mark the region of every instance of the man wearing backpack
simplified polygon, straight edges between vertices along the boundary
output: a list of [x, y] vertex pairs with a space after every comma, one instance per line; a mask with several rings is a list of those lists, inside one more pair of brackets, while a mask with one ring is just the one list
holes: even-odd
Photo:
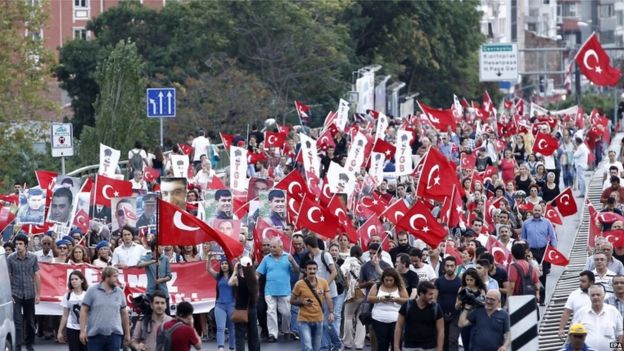
[[178, 304], [176, 308], [176, 318], [161, 325], [158, 332], [156, 351], [189, 351], [192, 345], [197, 350], [201, 350], [202, 343], [200, 338], [193, 326], [193, 307], [189, 302], [183, 301]]
[[151, 315], [143, 316], [143, 320], [139, 321], [136, 325], [133, 334], [131, 346], [138, 351], [156, 350], [157, 334], [159, 329], [162, 324], [171, 321], [172, 317], [166, 315], [167, 298], [163, 292], [155, 291], [152, 295], [150, 304], [152, 312]]
[[147, 164], [147, 155], [143, 147], [143, 143], [140, 141], [135, 141], [134, 148], [128, 152], [128, 170], [129, 178], [134, 177], [134, 171], [138, 170], [143, 171], [144, 165]]
[[532, 218], [528, 218], [523, 224], [520, 238], [528, 243], [528, 246], [532, 253], [534, 258], [538, 262], [542, 262], [542, 266], [543, 274], [539, 279], [541, 283], [541, 288], [539, 294], [538, 302], [543, 306], [545, 302], [545, 296], [546, 278], [550, 271], [551, 263], [543, 261], [543, 259], [546, 248], [549, 244], [555, 249], [557, 245], [557, 239], [553, 226], [550, 221], [542, 216], [542, 207], [539, 205], [535, 205], [532, 211]]
[[540, 293], [538, 287], [539, 280], [538, 273], [525, 258], [526, 256], [526, 245], [519, 243], [513, 245], [511, 250], [514, 261], [508, 267], [509, 287], [508, 296], [517, 295], [535, 295], [537, 301], [540, 301]]
[[[417, 289], [418, 293], [416, 300], [409, 300], [401, 306], [395, 328], [394, 335], [394, 351], [407, 350], [415, 350], [442, 351], [444, 344], [444, 320], [443, 313], [440, 307], [436, 302], [437, 290], [433, 283], [425, 280], [420, 282]], [[403, 345], [400, 344], [403, 338]]]

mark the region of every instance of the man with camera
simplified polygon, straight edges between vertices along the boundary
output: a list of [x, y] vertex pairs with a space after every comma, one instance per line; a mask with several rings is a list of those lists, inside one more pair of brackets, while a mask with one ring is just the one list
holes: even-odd
[[305, 264], [305, 268], [306, 276], [296, 283], [292, 292], [290, 300], [290, 305], [299, 306], [298, 320], [302, 350], [307, 351], [318, 351], [321, 347], [321, 340], [323, 332], [323, 300], [327, 305], [329, 313], [327, 319], [329, 322], [333, 322], [334, 318], [333, 304], [329, 287], [326, 280], [316, 276], [318, 269], [318, 264], [313, 260], [308, 260]]
[[156, 350], [156, 341], [158, 330], [162, 324], [172, 320], [172, 317], [166, 315], [167, 298], [163, 292], [159, 291], [155, 291], [151, 296], [150, 311], [144, 315], [142, 320], [137, 323], [133, 332], [131, 345], [135, 350], [139, 351]]
[[487, 292], [485, 299], [485, 305], [482, 307], [471, 307], [465, 305], [459, 317], [459, 327], [464, 327], [473, 326], [471, 331], [472, 335], [470, 344], [471, 350], [490, 350], [507, 351], [511, 343], [509, 314], [500, 307], [500, 302], [501, 296], [499, 290], [494, 289]]

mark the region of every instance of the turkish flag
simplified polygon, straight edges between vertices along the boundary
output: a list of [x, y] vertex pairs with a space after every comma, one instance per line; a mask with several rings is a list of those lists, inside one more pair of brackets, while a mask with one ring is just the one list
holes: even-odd
[[177, 245], [181, 246], [190, 245], [195, 245], [211, 241], [216, 241], [223, 249], [229, 260], [239, 257], [243, 252], [243, 246], [239, 241], [214, 229], [196, 217], [172, 204], [158, 199], [159, 212], [158, 229], [158, 241], [159, 245]]
[[323, 150], [327, 150], [327, 148], [331, 147], [335, 149], [336, 146], [331, 130], [327, 129], [325, 131], [324, 130], [316, 141], [317, 149]]
[[232, 146], [234, 137], [234, 135], [228, 134], [227, 134], [220, 132], [219, 134], [222, 142], [224, 146], [225, 150], [230, 150], [230, 146]]
[[545, 156], [549, 156], [553, 154], [559, 147], [559, 143], [558, 139], [549, 134], [540, 132], [538, 132], [535, 141], [533, 145], [533, 153], [539, 153]]
[[44, 224], [40, 225], [29, 225], [27, 224], [22, 226], [22, 231], [32, 234], [42, 234], [48, 232], [50, 229], [56, 225], [54, 223], [44, 222]]
[[355, 211], [367, 217], [372, 213], [377, 216], [379, 216], [383, 213], [385, 209], [385, 205], [377, 198], [370, 196], [363, 196], [357, 205], [357, 210]]
[[93, 178], [91, 177], [87, 177], [83, 183], [80, 192], [87, 192], [91, 193], [93, 189], [94, 183]]
[[54, 187], [58, 173], [53, 171], [37, 170], [36, 169], [35, 173], [38, 183], [41, 189], [47, 190], [48, 196], [51, 196], [51, 192]]
[[578, 106], [577, 112], [575, 116], [575, 125], [577, 128], [578, 129], [584, 129], [585, 127], [584, 115], [584, 111], [582, 106]]
[[16, 206], [0, 206], [0, 231], [4, 231], [5, 228], [11, 223], [12, 223], [16, 216], [17, 208]]
[[544, 210], [544, 217], [549, 220], [552, 224], [563, 225], [563, 222], [561, 216], [557, 211], [551, 204], [547, 204]]
[[185, 143], [178, 143], [177, 145], [184, 155], [190, 155], [193, 151], [193, 150], [192, 146]]
[[600, 223], [607, 224], [611, 224], [615, 222], [616, 221], [624, 221], [624, 216], [618, 215], [617, 213], [611, 212], [599, 212], [597, 216], [598, 219]]
[[443, 223], [447, 223], [449, 228], [453, 228], [458, 226], [461, 222], [465, 222], [465, 218], [463, 206], [463, 201], [456, 185], [454, 189], [451, 197], [447, 197], [444, 202], [442, 208], [440, 217]]
[[610, 65], [610, 59], [608, 55], [602, 47], [595, 33], [593, 33], [578, 51], [575, 57], [575, 60], [578, 65], [580, 70], [589, 80], [598, 85], [603, 86], [616, 86], [621, 77], [621, 73], [620, 70]]
[[305, 196], [302, 201], [298, 216], [297, 217], [296, 225], [300, 228], [306, 228], [313, 232], [332, 240], [338, 233], [339, 222], [336, 216], [332, 215], [327, 209], [322, 207]]
[[333, 193], [331, 192], [329, 184], [326, 177], [325, 176], [323, 183], [322, 187], [321, 185], [321, 190], [317, 196], [318, 200], [323, 206], [327, 206], [332, 198], [333, 197]]
[[486, 244], [486, 248], [494, 257], [495, 263], [498, 265], [506, 265], [510, 262], [512, 257], [511, 253], [504, 244], [503, 244], [492, 235], [489, 235]]
[[151, 167], [146, 167], [148, 166], [144, 167], [144, 180], [151, 183], [160, 177], [160, 171]]
[[487, 117], [488, 117], [492, 114], [496, 115], [496, 109], [494, 104], [487, 90], [484, 93], [482, 101], [483, 103], [483, 108], [482, 108], [486, 113], [487, 111]]
[[418, 201], [413, 205], [401, 220], [397, 226], [398, 230], [405, 230], [411, 233], [421, 239], [431, 247], [437, 247], [440, 242], [445, 239], [448, 233], [446, 229], [435, 220], [429, 209], [422, 201]]
[[[569, 259], [559, 251], [557, 249], [550, 245], [548, 245], [544, 253], [543, 260], [550, 263], [554, 265], [563, 266], [567, 266], [569, 263]], [[624, 243], [624, 240], [621, 241]]]
[[0, 194], [0, 201], [2, 201], [18, 205], [19, 201], [19, 195], [15, 194]]
[[126, 301], [126, 305], [131, 309], [135, 308], [134, 307], [133, 302], [134, 300], [132, 292], [130, 286], [130, 284], [126, 283], [123, 292], [124, 290], [124, 293]]
[[385, 230], [384, 225], [380, 222], [379, 217], [371, 216], [367, 221], [358, 228], [357, 233], [358, 239], [359, 237], [360, 247], [366, 250], [370, 241], [370, 237], [374, 235], [378, 236], [383, 237]]
[[445, 245], [444, 256], [451, 256], [455, 258], [457, 262], [455, 263], [459, 263], [463, 261], [462, 260], [461, 254], [456, 248], [454, 245], [455, 243], [452, 241], [447, 241]]
[[[278, 237], [281, 241], [285, 252], [290, 252], [291, 246], [291, 241], [290, 237], [286, 236], [282, 231], [272, 226], [263, 219], [258, 217], [254, 231], [254, 238], [257, 238], [261, 240], [266, 239], [271, 240]], [[261, 246], [262, 240], [257, 244]], [[253, 245], [256, 245], [255, 241]]]
[[120, 180], [115, 179], [104, 176], [100, 174], [96, 175], [96, 180], [95, 201], [96, 205], [101, 205], [111, 207], [111, 198], [116, 197], [126, 197], [132, 195], [132, 185], [130, 181]]
[[300, 119], [303, 124], [309, 122], [310, 116], [310, 107], [300, 102], [295, 100], [294, 102], [295, 104], [296, 110]]
[[282, 148], [284, 144], [286, 138], [286, 134], [279, 132], [267, 132], [269, 131], [265, 132], [265, 147], [269, 147]]
[[77, 213], [75, 214], [73, 222], [73, 225], [80, 229], [83, 233], [86, 233], [89, 228], [89, 220], [90, 220], [89, 216], [83, 209], [79, 209]]
[[444, 197], [450, 196], [453, 190], [453, 185], [458, 183], [456, 173], [450, 165], [448, 159], [436, 148], [430, 147], [430, 148], [424, 160], [417, 187], [417, 195], [427, 199], [435, 199], [439, 200]]
[[565, 217], [575, 214], [578, 210], [571, 187], [568, 187], [556, 197], [553, 201], [556, 205], [557, 208], [562, 216]]
[[425, 115], [424, 119], [428, 121], [434, 128], [441, 132], [447, 132], [450, 126], [454, 131], [456, 127], [455, 117], [454, 119], [453, 109], [439, 109], [433, 108], [417, 100], [417, 103], [421, 110]]
[[389, 143], [382, 139], [378, 138], [377, 138], [372, 149], [372, 152], [376, 152], [384, 154], [386, 160], [389, 160], [393, 158], [396, 151], [396, 147], [390, 143]]
[[403, 199], [399, 199], [385, 209], [379, 216], [385, 218], [396, 226], [400, 221], [405, 214], [410, 210]]
[[212, 179], [212, 180], [208, 186], [208, 189], [212, 190], [216, 190], [223, 189], [227, 188], [220, 178], [216, 175], [214, 175]]
[[294, 169], [276, 184], [275, 183], [275, 188], [285, 190], [288, 195], [296, 198], [300, 200], [307, 194], [309, 193], [307, 185], [305, 180], [301, 174], [297, 169]]
[[616, 230], [612, 230], [603, 232], [601, 235], [605, 237], [607, 241], [608, 241], [612, 244], [614, 248], [620, 248], [624, 247], [624, 230], [620, 229]]
[[350, 243], [355, 243], [358, 238], [357, 233], [350, 218], [349, 217], [347, 211], [339, 198], [335, 194], [330, 200], [327, 206], [329, 212], [338, 218], [339, 224], [342, 230], [349, 238]]

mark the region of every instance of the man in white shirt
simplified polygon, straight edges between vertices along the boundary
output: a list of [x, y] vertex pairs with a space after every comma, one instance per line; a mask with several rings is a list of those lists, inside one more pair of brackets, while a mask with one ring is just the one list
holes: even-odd
[[616, 167], [618, 170], [618, 174], [615, 174], [621, 178], [624, 173], [624, 169], [622, 163], [617, 161], [616, 156], [616, 151], [614, 150], [609, 150], [608, 153], [608, 162], [604, 164], [602, 171], [603, 171], [603, 181], [605, 181], [610, 178], [610, 167]]
[[623, 318], [619, 311], [613, 306], [604, 303], [605, 292], [602, 286], [598, 285], [592, 285], [589, 289], [589, 293], [592, 305], [581, 308], [574, 316], [572, 323], [580, 323], [584, 325], [587, 330], [587, 336], [585, 342], [588, 347], [597, 350], [611, 350], [610, 343], [618, 341], [622, 343], [623, 327]]
[[571, 316], [574, 316], [582, 308], [591, 305], [591, 302], [588, 291], [590, 286], [594, 285], [595, 278], [593, 273], [588, 270], [580, 272], [579, 278], [580, 286], [570, 294], [565, 304], [563, 314], [560, 320], [559, 329], [559, 335], [562, 340], [565, 336], [565, 328]]
[[579, 197], [585, 197], [586, 186], [585, 181], [585, 171], [588, 165], [589, 150], [580, 137], [575, 137], [575, 144], [576, 146], [574, 154], [574, 163], [576, 171], [577, 183], [578, 188], [579, 192]]
[[194, 138], [192, 143], [193, 151], [193, 165], [196, 169], [200, 164], [202, 154], [210, 158], [210, 141], [205, 135], [205, 131], [200, 129], [198, 137]]
[[54, 254], [52, 250], [53, 239], [49, 236], [46, 235], [41, 239], [42, 249], [37, 251], [34, 253], [37, 257], [38, 262], [45, 262], [50, 263], [54, 261]]
[[607, 293], [613, 293], [612, 280], [616, 274], [607, 267], [607, 255], [601, 252], [594, 254], [594, 263], [596, 268], [592, 271], [595, 276], [595, 285], [602, 285]]
[[[609, 242], [605, 242], [598, 244], [597, 242], [596, 246], [599, 250], [597, 248], [596, 252], [600, 251], [607, 256], [607, 268], [615, 273], [615, 274], [624, 275], [624, 266], [621, 261], [614, 257], [613, 256], [614, 246]], [[588, 257], [586, 261], [585, 270], [593, 270], [595, 267], [594, 255]]]
[[619, 176], [619, 171], [618, 167], [614, 166], [610, 166], [607, 170], [608, 170], [608, 173], [606, 173], [607, 177], [603, 182], [603, 185], [602, 190], [604, 190], [610, 187], [611, 185], [611, 177], [615, 176], [620, 178], [620, 184], [624, 184], [624, 179]]
[[410, 252], [410, 256], [412, 263], [411, 270], [417, 273], [419, 277], [419, 281], [429, 281], [433, 282], [437, 277], [437, 275], [433, 268], [428, 264], [424, 262], [422, 250], [417, 248], [413, 248]]
[[147, 154], [143, 148], [143, 143], [140, 141], [136, 141], [133, 149], [131, 149], [128, 153], [128, 158], [129, 162], [128, 166], [133, 172], [135, 167], [138, 169], [139, 167], [138, 161], [136, 166], [133, 166], [133, 158], [136, 154], [140, 156], [142, 161], [140, 167], [142, 171], [144, 167], [148, 163]]
[[[393, 265], [392, 259], [390, 254], [382, 249], [380, 249], [381, 253], [381, 259], [392, 267]], [[379, 235], [375, 234], [370, 236], [370, 240], [368, 244], [377, 244], [381, 246], [382, 242], [381, 238]], [[370, 253], [371, 252], [368, 251], [364, 252], [361, 258], [364, 263], [368, 262], [371, 258]]]
[[134, 234], [134, 228], [125, 225], [122, 229], [122, 234], [121, 236], [123, 244], [115, 249], [113, 253], [112, 264], [114, 266], [123, 269], [137, 265], [144, 254], [146, 250], [140, 245], [133, 242]]

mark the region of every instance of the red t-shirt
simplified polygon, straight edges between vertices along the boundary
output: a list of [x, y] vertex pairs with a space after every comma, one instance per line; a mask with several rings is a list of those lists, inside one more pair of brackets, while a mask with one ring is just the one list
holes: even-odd
[[[185, 324], [180, 326], [173, 332], [172, 339], [172, 351], [190, 351], [192, 346], [200, 342], [200, 340], [197, 335], [193, 328]], [[172, 326], [179, 321], [175, 319], [167, 322], [163, 325], [163, 329], [166, 330], [172, 327]]]
[[[519, 277], [517, 269], [512, 265], [514, 264], [509, 264], [508, 269], [508, 281], [515, 283], [513, 295], [517, 295], [520, 290], [520, 282], [521, 278]], [[529, 263], [525, 260], [518, 260], [513, 263], [518, 264], [522, 271], [522, 275], [528, 274]], [[532, 279], [534, 283], [537, 291], [537, 289], [539, 282], [539, 275], [535, 267], [532, 272], [533, 276]]]

